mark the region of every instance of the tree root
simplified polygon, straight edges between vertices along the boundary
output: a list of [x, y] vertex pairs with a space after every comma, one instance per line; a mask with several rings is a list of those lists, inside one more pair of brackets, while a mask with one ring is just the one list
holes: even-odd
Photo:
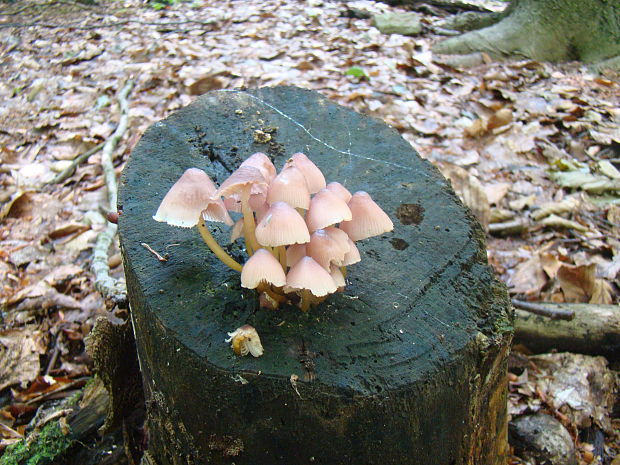
[[613, 71], [620, 72], [620, 55], [597, 63], [591, 66], [592, 71], [601, 72], [608, 70]]
[[48, 184], [56, 184], [60, 183], [64, 181], [71, 176], [72, 176], [78, 166], [90, 157], [96, 153], [103, 148], [104, 144], [105, 143], [101, 143], [87, 151], [81, 154], [73, 160], [69, 166], [55, 176]]
[[[620, 4], [598, 0], [578, 0], [574, 1], [546, 0], [514, 0], [501, 16], [500, 21], [488, 27], [468, 32], [460, 36], [448, 39], [437, 44], [432, 49], [435, 54], [471, 54], [477, 52], [483, 52], [495, 59], [516, 58], [555, 62], [578, 60], [590, 63], [597, 63], [620, 54], [620, 44], [616, 39], [620, 33]], [[612, 59], [608, 65], [617, 65], [617, 59]], [[478, 22], [473, 26], [485, 24]]]
[[[113, 241], [117, 231], [117, 225], [108, 221], [106, 229], [97, 236], [96, 244], [93, 251], [92, 270], [95, 275], [95, 288], [101, 293], [104, 298], [112, 300], [115, 304], [124, 304], [126, 300], [126, 289], [124, 283], [116, 280], [109, 276], [108, 250]], [[118, 98], [121, 111], [118, 125], [115, 131], [105, 144], [102, 151], [101, 161], [107, 192], [108, 204], [104, 207], [108, 211], [117, 211], [117, 182], [113, 162], [113, 152], [127, 128], [128, 122], [128, 102], [127, 97], [134, 85], [134, 81], [129, 79], [119, 94]]]
[[505, 12], [495, 13], [466, 12], [449, 18], [444, 22], [443, 27], [449, 29], [464, 32], [485, 28], [493, 25], [500, 21], [505, 16]]

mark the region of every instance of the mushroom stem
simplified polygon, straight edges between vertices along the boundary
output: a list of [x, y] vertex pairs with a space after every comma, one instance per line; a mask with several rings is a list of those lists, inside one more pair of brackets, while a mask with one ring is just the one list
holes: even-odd
[[340, 270], [343, 276], [343, 278], [346, 278], [346, 266], [342, 266], [341, 265]]
[[263, 282], [261, 282], [256, 289], [259, 293], [264, 293], [268, 295], [272, 299], [279, 304], [285, 302], [287, 299], [283, 296], [272, 290], [270, 284]]
[[237, 262], [224, 251], [224, 249], [216, 242], [202, 218], [198, 221], [198, 229], [203, 240], [206, 244], [217, 257], [219, 259], [226, 265], [232, 269], [236, 271], [241, 272], [243, 266]]
[[304, 312], [308, 311], [309, 307], [314, 303], [314, 299], [312, 294], [309, 290], [305, 289], [301, 289], [301, 300], [299, 304], [300, 309]]
[[252, 256], [254, 252], [260, 248], [256, 240], [255, 233], [255, 226], [254, 215], [249, 205], [249, 191], [243, 195], [242, 194], [241, 203], [244, 226], [244, 235], [246, 243], [246, 247], [249, 255]]
[[280, 263], [285, 273], [286, 273], [287, 269], [287, 264], [286, 251], [285, 246], [282, 245], [277, 247], [277, 255], [278, 253]]

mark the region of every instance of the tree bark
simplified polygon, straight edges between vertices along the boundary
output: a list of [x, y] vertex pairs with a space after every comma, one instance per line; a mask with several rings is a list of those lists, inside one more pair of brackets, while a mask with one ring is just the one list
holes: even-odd
[[[578, 60], [588, 63], [597, 63], [620, 55], [620, 2], [608, 0], [513, 0], [507, 10], [502, 20], [491, 26], [448, 39], [435, 45], [432, 51], [442, 54], [469, 54], [479, 52], [484, 52], [497, 59], [513, 57], [555, 62]], [[614, 61], [608, 62], [613, 68]]]
[[[144, 463], [163, 465], [199, 463], [272, 464], [468, 464], [501, 464], [506, 450], [506, 366], [512, 327], [512, 314], [504, 286], [497, 281], [487, 264], [483, 231], [434, 167], [420, 158], [405, 140], [383, 123], [336, 105], [315, 93], [292, 87], [246, 91], [214, 91], [149, 129], [134, 150], [123, 173], [119, 197], [119, 229], [138, 351], [148, 406], [149, 447]], [[240, 288], [239, 275], [222, 264], [201, 243], [198, 231], [167, 227], [150, 219], [166, 191], [189, 166], [204, 169], [219, 185], [250, 153], [267, 152], [279, 169], [292, 153], [303, 150], [323, 171], [327, 179], [340, 181], [352, 191], [367, 190], [393, 219], [394, 232], [358, 243], [363, 260], [347, 270], [348, 288], [305, 314], [290, 305], [273, 312], [258, 308], [256, 293]], [[257, 328], [265, 351], [261, 358], [237, 357], [224, 340], [227, 334], [246, 323]], [[238, 243], [227, 248], [238, 262], [247, 259]], [[215, 228], [214, 235], [222, 245], [227, 243], [229, 231]], [[166, 262], [158, 261], [141, 243], [169, 256]]]

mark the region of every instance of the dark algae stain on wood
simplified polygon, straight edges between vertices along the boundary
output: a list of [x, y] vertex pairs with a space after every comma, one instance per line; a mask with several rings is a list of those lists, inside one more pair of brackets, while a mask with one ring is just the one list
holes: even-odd
[[[286, 88], [212, 92], [149, 129], [133, 152], [122, 177], [119, 202], [123, 210], [119, 224], [138, 347], [150, 409], [152, 437], [150, 450], [158, 463], [311, 463], [350, 464], [393, 463], [469, 463], [470, 455], [482, 458], [474, 463], [493, 463], [492, 454], [502, 447], [495, 431], [483, 438], [470, 422], [491, 422], [476, 404], [501, 392], [502, 353], [508, 343], [511, 326], [507, 297], [486, 264], [483, 233], [432, 165], [419, 158], [407, 142], [386, 124], [335, 105], [312, 91]], [[223, 266], [202, 243], [196, 230], [175, 229], [151, 219], [166, 191], [190, 166], [203, 169], [219, 184], [248, 156], [260, 150], [268, 154], [278, 169], [293, 152], [305, 152], [324, 173], [327, 181], [339, 180], [351, 191], [366, 190], [394, 221], [395, 231], [357, 244], [363, 261], [348, 268], [346, 293], [334, 295], [307, 314], [288, 306], [274, 312], [259, 310], [256, 294], [240, 287], [239, 274]], [[243, 323], [257, 327], [266, 353], [260, 358], [235, 356], [224, 338]], [[143, 242], [170, 256], [167, 262], [159, 262], [139, 244]], [[209, 225], [219, 243], [228, 244], [229, 228]], [[237, 243], [227, 247], [234, 259], [245, 262], [245, 253]], [[257, 130], [272, 137], [269, 141], [255, 138]], [[506, 415], [499, 402], [496, 416]], [[450, 447], [428, 447], [443, 442]], [[403, 457], [405, 450], [416, 458]]]

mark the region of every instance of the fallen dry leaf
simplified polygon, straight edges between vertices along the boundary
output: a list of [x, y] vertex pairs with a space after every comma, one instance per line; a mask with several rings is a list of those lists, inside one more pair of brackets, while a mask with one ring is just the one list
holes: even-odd
[[471, 209], [473, 213], [486, 230], [489, 224], [490, 214], [490, 205], [484, 188], [478, 179], [470, 174], [464, 168], [454, 165], [443, 164], [439, 167], [442, 173], [451, 183], [453, 188], [465, 205]]
[[22, 328], [5, 330], [0, 332], [0, 391], [10, 386], [19, 385], [23, 387], [32, 381], [38, 376], [40, 369], [40, 363], [39, 359], [40, 355], [45, 353], [47, 344], [43, 342], [44, 336], [41, 331], [32, 327], [27, 326]]
[[543, 269], [539, 254], [535, 253], [531, 258], [517, 265], [513, 275], [508, 280], [509, 289], [511, 293], [530, 295], [537, 295], [547, 282], [547, 278]]
[[610, 304], [613, 302], [611, 285], [606, 281], [602, 279], [596, 278], [596, 264], [577, 266], [562, 265], [558, 270], [557, 275], [565, 297], [566, 302], [586, 302], [594, 304]]

